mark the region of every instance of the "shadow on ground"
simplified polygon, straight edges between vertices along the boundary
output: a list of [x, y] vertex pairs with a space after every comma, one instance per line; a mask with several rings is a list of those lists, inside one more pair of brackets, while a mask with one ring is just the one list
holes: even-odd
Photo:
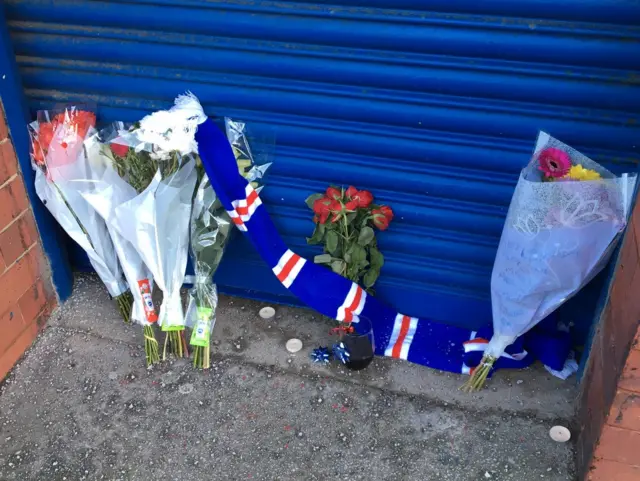
[[[313, 347], [330, 342], [328, 323], [308, 311], [278, 306], [276, 318], [266, 321], [257, 316], [261, 303], [223, 297], [214, 334], [212, 368], [207, 373], [194, 370], [188, 361], [171, 361], [150, 370], [145, 369], [140, 328], [123, 325], [100, 283], [92, 276], [78, 276], [72, 299], [56, 312], [47, 329], [2, 386], [0, 396], [0, 479], [5, 480], [309, 480], [424, 481], [519, 480], [572, 481], [574, 477], [572, 444], [555, 444], [548, 436], [549, 427], [557, 423], [568, 424], [573, 413], [574, 383], [560, 382], [539, 369], [501, 374], [481, 395], [469, 397], [457, 390], [463, 378], [388, 359], [376, 359], [371, 367], [360, 373], [346, 372], [337, 365], [326, 368], [309, 363], [308, 354]], [[306, 348], [295, 356], [285, 352], [284, 343], [292, 336], [302, 339]]]

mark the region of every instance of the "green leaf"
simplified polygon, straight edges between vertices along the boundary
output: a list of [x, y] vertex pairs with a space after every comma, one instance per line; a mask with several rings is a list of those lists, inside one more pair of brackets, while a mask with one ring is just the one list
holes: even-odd
[[323, 240], [325, 232], [326, 231], [325, 224], [317, 224], [315, 228], [314, 232], [311, 238], [307, 238], [307, 243], [311, 245], [315, 245], [320, 243]]
[[345, 262], [342, 260], [337, 259], [332, 262], [331, 263], [331, 268], [336, 274], [343, 275], [345, 267]]
[[371, 243], [375, 236], [375, 234], [372, 228], [368, 226], [366, 226], [361, 229], [358, 239], [358, 243], [362, 246], [365, 246]]
[[314, 194], [310, 196], [305, 200], [307, 206], [311, 209], [313, 209], [313, 205], [315, 201], [325, 196], [322, 195], [324, 194]]
[[339, 238], [338, 234], [335, 230], [331, 230], [326, 233], [325, 239], [325, 243], [326, 249], [330, 252], [328, 253], [334, 254], [338, 247]]
[[355, 212], [351, 212], [346, 215], [347, 224], [351, 224], [355, 219], [357, 217], [357, 213]]
[[350, 246], [349, 251], [351, 258], [351, 262], [355, 264], [359, 264], [366, 259], [366, 252], [364, 248], [358, 244], [355, 243]]
[[318, 255], [314, 257], [314, 263], [319, 264], [327, 264], [331, 263], [333, 259], [331, 255], [329, 254], [321, 254], [323, 255]]
[[368, 289], [372, 287], [378, 279], [380, 272], [379, 270], [375, 268], [371, 268], [364, 276], [363, 281], [366, 288]]
[[374, 247], [370, 247], [369, 251], [369, 255], [371, 267], [379, 270], [384, 264], [384, 257], [378, 249]]

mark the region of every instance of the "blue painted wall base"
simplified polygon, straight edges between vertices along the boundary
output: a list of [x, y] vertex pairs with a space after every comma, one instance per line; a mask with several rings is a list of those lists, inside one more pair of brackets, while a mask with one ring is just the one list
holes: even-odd
[[30, 140], [27, 130], [27, 124], [30, 120], [30, 116], [23, 90], [23, 86], [17, 65], [12, 44], [7, 27], [4, 9], [0, 5], [0, 97], [5, 113], [11, 139], [15, 148], [20, 168], [42, 242], [43, 249], [49, 261], [52, 275], [52, 279], [58, 298], [62, 302], [70, 296], [72, 290], [73, 278], [71, 267], [65, 246], [66, 236], [36, 195], [34, 185], [34, 174], [32, 170], [29, 151]]

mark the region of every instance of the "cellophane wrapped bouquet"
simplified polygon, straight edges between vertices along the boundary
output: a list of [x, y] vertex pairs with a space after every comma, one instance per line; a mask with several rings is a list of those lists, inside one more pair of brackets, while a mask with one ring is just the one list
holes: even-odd
[[83, 141], [95, 131], [95, 113], [80, 107], [71, 106], [57, 111], [38, 111], [37, 121], [32, 122], [29, 126], [31, 141], [31, 155], [35, 173], [35, 189], [38, 196], [68, 235], [84, 249], [92, 265], [115, 301], [124, 320], [129, 323], [133, 299], [123, 278], [123, 273], [110, 235], [103, 219], [83, 197], [73, 181], [87, 176], [86, 153], [83, 146]]
[[[187, 323], [192, 329], [190, 343], [193, 347], [193, 362], [195, 367], [206, 369], [210, 368], [210, 338], [215, 322], [215, 317], [218, 301], [217, 291], [213, 277], [223, 257], [224, 251], [232, 231], [232, 222], [211, 186], [208, 177], [204, 174], [194, 197], [190, 226], [191, 238], [191, 256], [194, 269], [195, 278], [193, 287], [190, 291], [187, 313]], [[262, 161], [257, 165], [247, 140], [245, 124], [226, 118], [225, 123], [227, 136], [234, 152], [240, 173], [252, 183], [254, 187], [260, 189], [259, 185], [270, 164]]]
[[580, 290], [606, 265], [627, 223], [636, 182], [636, 174], [615, 175], [597, 163], [542, 131], [539, 136], [532, 160], [522, 171], [510, 204], [492, 272], [491, 287], [494, 334], [488, 345], [482, 360], [463, 389], [473, 391], [482, 388], [496, 361], [504, 351], [516, 338], [532, 328]]
[[[197, 178], [196, 167], [196, 157], [197, 147], [194, 140], [194, 132], [197, 124], [192, 115], [202, 115], [202, 110], [196, 98], [188, 94], [179, 96], [170, 110], [155, 112], [145, 117], [130, 129], [121, 131], [110, 142], [115, 169], [137, 192], [136, 196], [116, 206], [110, 221], [121, 235], [134, 246], [144, 263], [150, 270], [157, 285], [163, 293], [163, 299], [159, 314], [159, 322], [166, 335], [163, 352], [163, 360], [167, 354], [167, 347], [177, 357], [188, 357], [188, 345], [184, 334], [185, 318], [180, 292], [184, 280], [189, 244], [189, 224], [193, 195]], [[193, 103], [197, 104], [197, 112], [192, 111]]]
[[116, 123], [100, 132], [87, 137], [84, 142], [85, 155], [80, 160], [84, 166], [70, 181], [74, 187], [105, 221], [134, 300], [131, 315], [131, 320], [143, 327], [147, 366], [159, 362], [159, 350], [152, 325], [158, 320], [151, 296], [153, 281], [151, 273], [142, 260], [135, 246], [121, 235], [114, 222], [116, 207], [135, 198], [139, 193], [127, 182], [125, 172], [117, 169], [115, 152], [121, 152], [124, 147], [115, 145], [111, 147], [110, 140], [117, 136], [118, 131], [124, 126], [120, 123]]

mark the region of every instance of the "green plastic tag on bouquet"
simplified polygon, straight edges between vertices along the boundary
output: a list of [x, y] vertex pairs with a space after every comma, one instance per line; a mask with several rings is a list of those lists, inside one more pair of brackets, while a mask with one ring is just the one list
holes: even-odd
[[197, 320], [191, 334], [190, 344], [194, 346], [208, 347], [210, 342], [210, 331], [211, 319], [213, 310], [211, 308], [201, 307], [197, 307]]
[[169, 325], [165, 324], [161, 326], [161, 330], [164, 332], [180, 331], [184, 330], [184, 326], [178, 325]]

